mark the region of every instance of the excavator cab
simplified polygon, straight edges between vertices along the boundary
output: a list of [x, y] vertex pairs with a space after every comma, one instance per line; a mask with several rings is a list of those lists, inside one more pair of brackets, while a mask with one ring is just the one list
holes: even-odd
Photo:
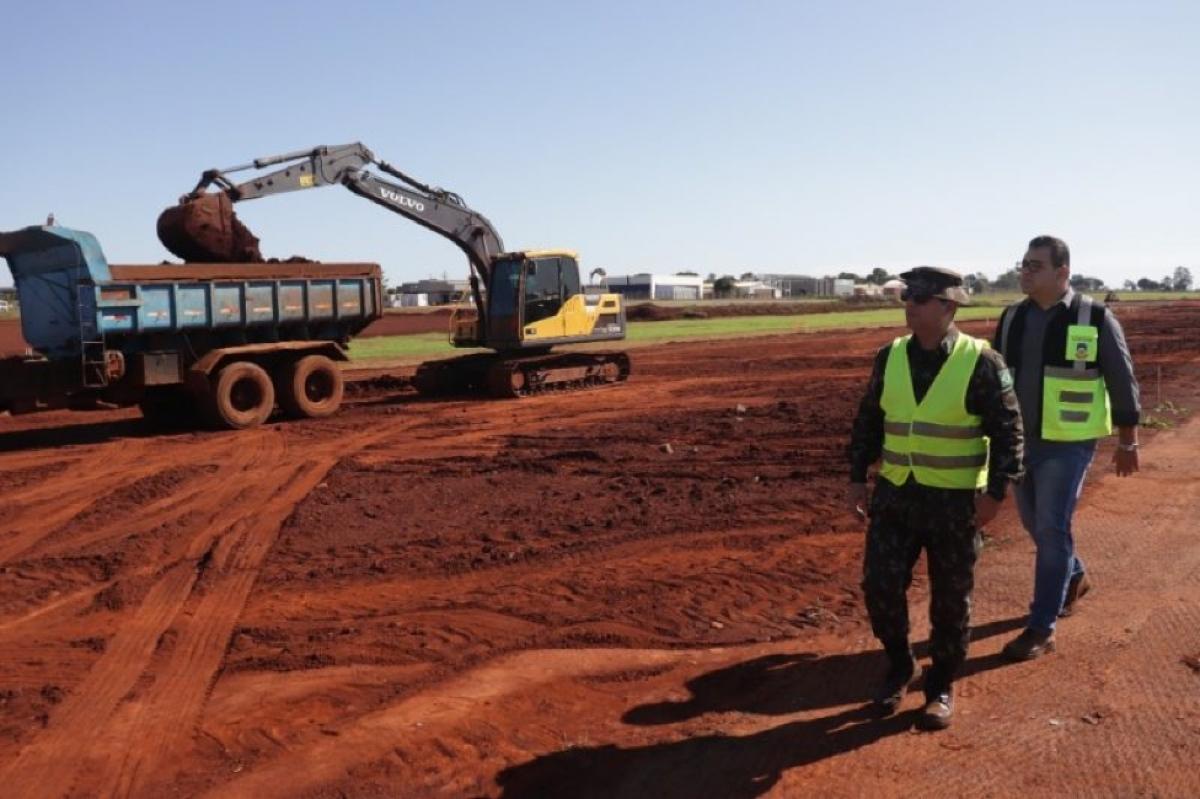
[[569, 251], [550, 250], [502, 254], [493, 261], [490, 286], [487, 295], [486, 329], [481, 337], [473, 319], [462, 319], [452, 326], [452, 343], [461, 347], [484, 347], [498, 351], [540, 349], [544, 350], [558, 344], [622, 339], [625, 334], [625, 318], [620, 296], [613, 294], [586, 294], [581, 284], [577, 255]]

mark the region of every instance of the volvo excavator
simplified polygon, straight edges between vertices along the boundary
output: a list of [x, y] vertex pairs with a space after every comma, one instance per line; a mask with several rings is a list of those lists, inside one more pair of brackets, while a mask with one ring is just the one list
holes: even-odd
[[[471, 209], [458, 194], [423, 183], [381, 160], [359, 142], [340, 146], [325, 146], [263, 158], [231, 168], [206, 170], [194, 189], [158, 217], [158, 237], [171, 252], [189, 262], [224, 263], [263, 262], [257, 239], [235, 216], [233, 204], [274, 194], [337, 184], [449, 239], [466, 254], [470, 268], [469, 282], [473, 307], [456, 309], [450, 321], [450, 342], [454, 347], [490, 350], [420, 365], [412, 381], [419, 392], [430, 395], [479, 391], [500, 397], [519, 397], [546, 391], [592, 387], [625, 381], [631, 368], [628, 355], [617, 351], [550, 352], [555, 346], [625, 339], [626, 321], [621, 295], [585, 292], [575, 252], [563, 250], [505, 251], [500, 236], [486, 217]], [[275, 167], [280, 168], [236, 184], [230, 174]]]

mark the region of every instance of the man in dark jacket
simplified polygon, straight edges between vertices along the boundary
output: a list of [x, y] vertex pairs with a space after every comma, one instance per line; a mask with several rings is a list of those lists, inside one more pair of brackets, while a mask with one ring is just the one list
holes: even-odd
[[1065, 242], [1050, 235], [1033, 238], [1021, 264], [1020, 281], [1026, 299], [1006, 309], [998, 324], [994, 343], [1012, 369], [1027, 436], [1024, 465], [1026, 476], [1015, 492], [1021, 521], [1037, 545], [1033, 596], [1027, 628], [1004, 648], [1006, 658], [1024, 661], [1054, 651], [1056, 619], [1071, 614], [1093, 584], [1075, 550], [1071, 519], [1099, 438], [1109, 435], [1115, 424], [1120, 436], [1113, 458], [1118, 477], [1138, 471], [1137, 428], [1140, 412], [1138, 390], [1131, 357], [1119, 322], [1108, 307], [1070, 289], [1070, 252]]

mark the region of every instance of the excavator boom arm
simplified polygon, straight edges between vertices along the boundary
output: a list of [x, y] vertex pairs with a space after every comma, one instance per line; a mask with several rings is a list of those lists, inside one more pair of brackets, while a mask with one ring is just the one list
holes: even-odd
[[[502, 239], [487, 218], [468, 207], [459, 195], [424, 184], [374, 156], [361, 142], [337, 146], [325, 146], [257, 159], [249, 163], [227, 168], [206, 171], [192, 191], [181, 198], [181, 206], [201, 200], [215, 184], [233, 203], [282, 193], [340, 183], [354, 193], [405, 217], [451, 240], [466, 254], [473, 270], [472, 283], [481, 318], [484, 304], [478, 287], [481, 281], [485, 291], [490, 286], [493, 258], [503, 252]], [[237, 184], [229, 178], [230, 174], [253, 169], [262, 169], [281, 164], [285, 166]], [[387, 180], [370, 170], [371, 165], [395, 178], [396, 182]]]

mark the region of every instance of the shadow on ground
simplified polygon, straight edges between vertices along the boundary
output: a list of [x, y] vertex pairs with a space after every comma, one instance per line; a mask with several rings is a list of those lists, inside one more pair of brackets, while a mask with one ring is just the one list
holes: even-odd
[[[784, 771], [858, 749], [886, 737], [910, 730], [918, 714], [914, 711], [879, 719], [869, 703], [871, 690], [885, 663], [879, 650], [845, 655], [820, 656], [809, 654], [767, 656], [704, 674], [686, 683], [693, 696], [685, 702], [648, 704], [633, 708], [622, 719], [627, 723], [641, 726], [673, 724], [709, 713], [732, 712], [772, 716], [851, 705], [859, 705], [827, 716], [787, 723], [747, 736], [708, 735], [632, 748], [611, 745], [565, 749], [505, 770], [496, 779], [505, 797], [630, 797], [669, 796], [743, 798], [759, 796], [776, 784]], [[1021, 617], [974, 627], [971, 639], [976, 641], [1024, 627]], [[995, 668], [1006, 663], [996, 654], [969, 660], [961, 672], [965, 676]]]
[[41, 449], [75, 445], [97, 444], [120, 438], [139, 438], [161, 435], [164, 431], [149, 424], [140, 418], [116, 421], [96, 422], [21, 430], [0, 433], [0, 452]]

